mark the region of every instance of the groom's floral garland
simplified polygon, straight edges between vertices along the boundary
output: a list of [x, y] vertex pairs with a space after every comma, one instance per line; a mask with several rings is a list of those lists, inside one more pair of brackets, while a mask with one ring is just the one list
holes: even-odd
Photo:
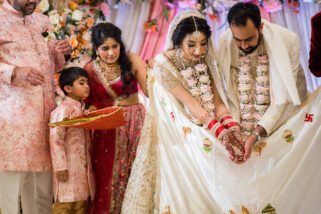
[[257, 123], [261, 117], [266, 111], [270, 104], [270, 96], [269, 73], [269, 64], [268, 57], [265, 53], [264, 55], [258, 56], [258, 62], [256, 70], [256, 75], [255, 80], [251, 72], [251, 67], [250, 58], [247, 56], [241, 56], [239, 59], [238, 85], [241, 113], [241, 126], [243, 130], [246, 135], [252, 133]]
[[208, 66], [203, 63], [201, 63], [196, 65], [192, 68], [193, 67], [189, 67], [185, 69], [180, 71], [181, 76], [182, 75], [186, 82], [190, 92], [195, 99], [200, 102], [203, 107], [207, 110], [210, 116], [210, 117], [214, 116], [215, 108], [213, 98], [214, 96], [212, 90], [210, 78], [208, 72]]

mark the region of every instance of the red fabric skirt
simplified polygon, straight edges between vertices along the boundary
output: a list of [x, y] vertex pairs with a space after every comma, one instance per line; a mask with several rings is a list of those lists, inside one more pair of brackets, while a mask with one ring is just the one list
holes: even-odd
[[96, 193], [94, 201], [91, 203], [90, 214], [105, 214], [110, 213], [117, 214], [121, 212], [121, 207], [131, 169], [131, 167], [136, 155], [136, 151], [140, 135], [144, 120], [145, 112], [144, 105], [138, 104], [124, 107], [126, 125], [116, 129], [110, 130], [98, 130], [93, 132], [92, 139], [92, 151], [91, 156], [96, 182]]

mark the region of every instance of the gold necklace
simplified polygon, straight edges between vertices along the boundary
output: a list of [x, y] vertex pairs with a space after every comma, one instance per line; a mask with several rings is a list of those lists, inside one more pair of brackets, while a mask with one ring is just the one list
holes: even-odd
[[117, 62], [112, 64], [108, 64], [104, 62], [101, 60], [97, 60], [97, 63], [99, 67], [99, 69], [103, 76], [107, 81], [113, 81], [119, 78], [121, 74], [121, 70], [119, 64]]

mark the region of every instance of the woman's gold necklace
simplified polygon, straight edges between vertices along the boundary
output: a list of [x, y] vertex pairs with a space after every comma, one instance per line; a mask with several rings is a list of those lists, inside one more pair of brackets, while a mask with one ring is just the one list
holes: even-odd
[[104, 62], [101, 60], [100, 59], [98, 65], [99, 63], [100, 70], [104, 77], [107, 81], [112, 81], [118, 78], [121, 74], [121, 70], [119, 64], [117, 62], [112, 64], [108, 64]]

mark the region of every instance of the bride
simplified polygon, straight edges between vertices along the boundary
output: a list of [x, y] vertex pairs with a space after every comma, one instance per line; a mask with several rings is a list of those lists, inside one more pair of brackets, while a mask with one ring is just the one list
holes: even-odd
[[[181, 213], [188, 214], [200, 213], [205, 214], [242, 213], [318, 213], [321, 209], [321, 205], [317, 199], [321, 191], [321, 170], [315, 170], [319, 161], [318, 155], [321, 151], [321, 147], [318, 141], [321, 137], [320, 130], [320, 121], [321, 93], [316, 92], [300, 109], [296, 114], [271, 135], [268, 139], [268, 144], [263, 152], [259, 151], [243, 164], [234, 164], [243, 162], [244, 145], [240, 136], [239, 125], [230, 117], [220, 78], [215, 65], [215, 57], [212, 43], [210, 39], [210, 30], [203, 16], [195, 11], [186, 11], [177, 15], [171, 24], [167, 36], [166, 51], [156, 57], [153, 67], [149, 73], [148, 81], [150, 104], [150, 111], [146, 117], [136, 157], [128, 184], [122, 209], [122, 213], [131, 213], [135, 214], [148, 213]], [[306, 112], [313, 116], [313, 123], [305, 124], [304, 119]]]

